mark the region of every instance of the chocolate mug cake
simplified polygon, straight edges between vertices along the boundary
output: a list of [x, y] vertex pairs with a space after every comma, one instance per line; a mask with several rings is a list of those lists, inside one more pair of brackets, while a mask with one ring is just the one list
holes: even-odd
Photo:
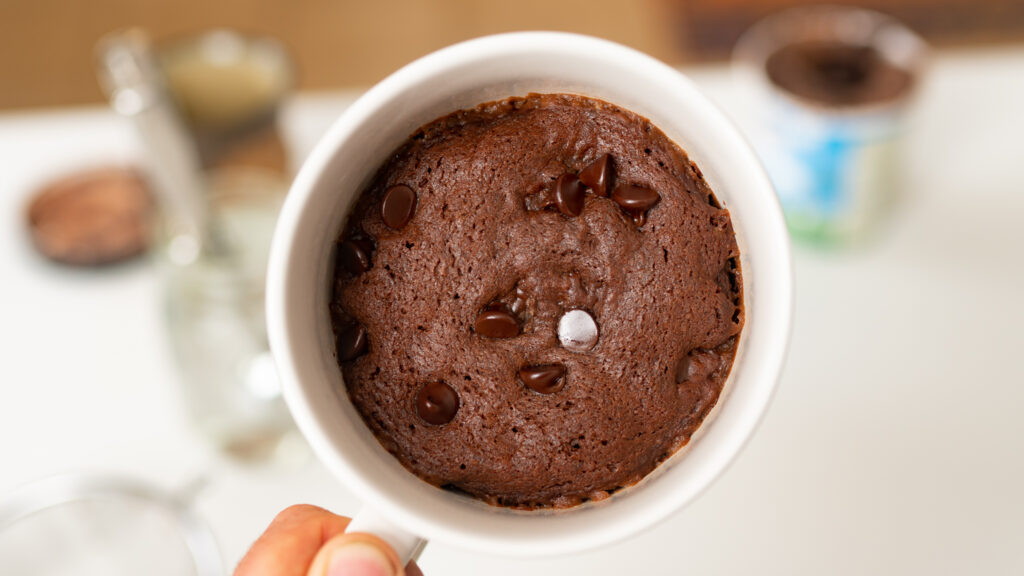
[[570, 94], [534, 94], [487, 103], [439, 118], [418, 130], [388, 158], [356, 202], [338, 239], [331, 313], [338, 359], [349, 398], [382, 445], [408, 469], [429, 483], [498, 505], [528, 509], [571, 506], [603, 498], [638, 481], [690, 440], [718, 399], [733, 362], [744, 319], [743, 291], [738, 249], [730, 217], [686, 154], [646, 118], [606, 102]]

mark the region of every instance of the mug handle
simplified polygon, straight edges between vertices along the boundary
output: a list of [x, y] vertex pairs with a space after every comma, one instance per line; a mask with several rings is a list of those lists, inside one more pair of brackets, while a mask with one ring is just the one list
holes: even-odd
[[380, 538], [389, 544], [395, 551], [402, 565], [406, 565], [413, 560], [417, 560], [427, 544], [427, 540], [413, 534], [397, 526], [370, 507], [364, 506], [353, 518], [344, 532], [348, 533], [355, 532], [368, 533]]

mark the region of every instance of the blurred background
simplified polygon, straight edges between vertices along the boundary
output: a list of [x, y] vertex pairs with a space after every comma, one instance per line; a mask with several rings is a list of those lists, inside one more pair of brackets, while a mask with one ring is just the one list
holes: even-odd
[[[795, 0], [523, 0], [511, 3], [455, 0], [361, 2], [356, 0], [226, 0], [220, 1], [100, 0], [89, 2], [62, 0], [7, 0], [0, 5], [0, 108], [29, 107], [92, 103], [102, 100], [92, 69], [91, 50], [99, 36], [125, 26], [144, 26], [159, 42], [213, 27], [229, 27], [245, 32], [273, 35], [287, 45], [297, 65], [300, 90], [319, 90], [352, 86], [369, 86], [412, 59], [449, 44], [480, 35], [526, 29], [560, 30], [596, 35], [640, 49], [666, 61], [676, 63], [726, 59], [738, 36], [756, 19], [789, 6], [808, 3]], [[889, 0], [857, 3], [896, 16], [939, 46], [981, 45], [1018, 40], [1024, 32], [1024, 4], [1017, 0]]]
[[1024, 226], [1024, 3], [1020, 0], [869, 0], [826, 9], [797, 0], [380, 0], [0, 0], [0, 457], [0, 574], [227, 574], [279, 510], [304, 501], [352, 516], [361, 504], [312, 455], [284, 407], [262, 317], [266, 258], [275, 218], [295, 171], [330, 124], [371, 85], [413, 59], [462, 39], [515, 30], [563, 30], [603, 37], [649, 53], [683, 72], [734, 121], [759, 153], [779, 193], [794, 243], [796, 310], [789, 358], [774, 402], [754, 438], [732, 467], [701, 497], [654, 530], [601, 550], [550, 559], [498, 559], [432, 542], [420, 561], [427, 575], [700, 574], [1023, 574], [1024, 534], [1024, 370], [1018, 361], [1024, 312], [1013, 297], [1024, 292]]

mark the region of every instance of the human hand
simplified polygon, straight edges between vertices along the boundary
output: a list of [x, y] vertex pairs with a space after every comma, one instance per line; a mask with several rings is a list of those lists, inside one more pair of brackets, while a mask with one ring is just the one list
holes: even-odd
[[403, 569], [395, 552], [382, 540], [370, 534], [343, 532], [351, 520], [311, 505], [294, 505], [279, 513], [237, 566], [233, 576], [424, 576], [414, 561]]

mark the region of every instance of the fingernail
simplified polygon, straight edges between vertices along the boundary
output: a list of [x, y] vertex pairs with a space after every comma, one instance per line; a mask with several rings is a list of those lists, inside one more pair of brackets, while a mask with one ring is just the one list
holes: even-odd
[[332, 553], [328, 566], [327, 576], [396, 576], [389, 559], [381, 550], [369, 544], [357, 542], [341, 546]]

